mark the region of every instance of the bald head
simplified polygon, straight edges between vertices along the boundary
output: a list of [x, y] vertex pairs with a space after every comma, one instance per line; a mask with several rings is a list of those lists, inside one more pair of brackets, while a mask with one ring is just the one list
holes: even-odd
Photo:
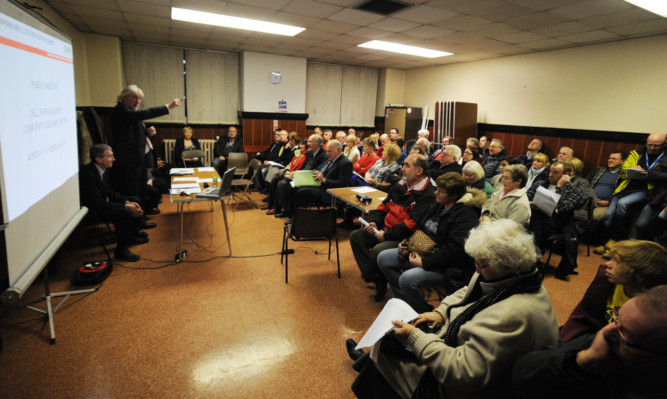
[[667, 137], [666, 133], [660, 132], [651, 133], [647, 139], [647, 152], [652, 155], [660, 154], [664, 149], [665, 142]]

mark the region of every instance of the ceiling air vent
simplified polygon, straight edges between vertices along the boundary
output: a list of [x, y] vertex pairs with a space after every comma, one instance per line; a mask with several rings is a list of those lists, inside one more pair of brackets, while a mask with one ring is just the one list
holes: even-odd
[[367, 11], [382, 15], [389, 15], [396, 12], [408, 7], [412, 5], [412, 4], [402, 2], [393, 0], [370, 0], [366, 1], [353, 8], [360, 10]]

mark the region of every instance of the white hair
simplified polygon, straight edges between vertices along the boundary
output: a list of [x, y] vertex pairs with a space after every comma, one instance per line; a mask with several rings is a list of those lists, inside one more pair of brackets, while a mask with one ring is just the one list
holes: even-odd
[[427, 129], [420, 129], [417, 133], [419, 137], [422, 137], [427, 138], [430, 134], [429, 130]]
[[532, 234], [528, 233], [523, 226], [509, 219], [500, 219], [495, 221], [482, 223], [471, 231], [465, 243], [465, 251], [472, 257], [486, 260], [490, 268], [502, 274], [509, 275], [518, 275], [530, 271], [537, 260], [538, 256]]
[[449, 150], [451, 155], [458, 161], [461, 157], [461, 148], [456, 145], [448, 145], [444, 147], [445, 150]]

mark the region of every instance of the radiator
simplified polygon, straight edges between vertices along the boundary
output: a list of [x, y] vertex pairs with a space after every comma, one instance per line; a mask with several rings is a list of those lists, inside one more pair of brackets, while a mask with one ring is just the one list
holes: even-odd
[[[197, 141], [199, 141], [201, 148], [204, 153], [204, 157], [201, 163], [205, 166], [210, 166], [214, 155], [214, 145], [216, 140], [210, 139], [201, 139]], [[174, 163], [174, 153], [175, 139], [163, 139], [165, 159], [163, 160], [168, 163]], [[182, 167], [182, 164], [177, 166]]]

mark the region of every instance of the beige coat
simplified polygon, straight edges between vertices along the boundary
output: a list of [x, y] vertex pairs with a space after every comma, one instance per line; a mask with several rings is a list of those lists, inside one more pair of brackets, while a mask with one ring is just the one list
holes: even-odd
[[[457, 336], [459, 345], [455, 348], [445, 345], [442, 339], [451, 320], [446, 317], [448, 307], [454, 304], [467, 303], [451, 310], [450, 319], [454, 319], [473, 302], [468, 298], [469, 290], [465, 287], [444, 299], [435, 311], [441, 314], [445, 321], [443, 327], [438, 334], [427, 334], [417, 328], [408, 338], [406, 346], [414, 351], [419, 363], [403, 361], [378, 351], [379, 343], [373, 349], [377, 368], [400, 396], [410, 398], [427, 366], [441, 385], [441, 396], [448, 398], [496, 398], [511, 397], [511, 370], [516, 359], [523, 354], [539, 348], [557, 343], [558, 337], [558, 325], [550, 299], [544, 287], [533, 293], [516, 294], [481, 311], [461, 327]], [[507, 284], [508, 280], [494, 283], [477, 282], [480, 275], [476, 273], [471, 280], [469, 286], [479, 285], [485, 295]]]
[[527, 226], [530, 220], [531, 212], [529, 201], [526, 195], [526, 189], [523, 188], [506, 195], [499, 200], [502, 190], [494, 192], [490, 199], [482, 209], [482, 216], [486, 211], [490, 212], [489, 217], [493, 220], [504, 218], [513, 220], [523, 226]]

